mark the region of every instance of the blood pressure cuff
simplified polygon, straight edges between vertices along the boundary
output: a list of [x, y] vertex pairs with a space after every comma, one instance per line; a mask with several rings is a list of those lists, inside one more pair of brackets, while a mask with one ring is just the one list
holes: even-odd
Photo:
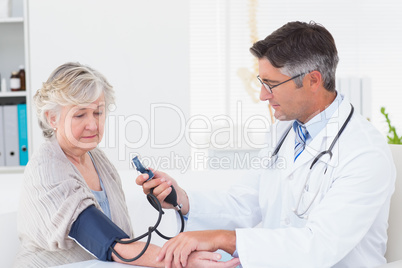
[[69, 237], [75, 240], [80, 245], [100, 260], [107, 261], [112, 261], [111, 253], [110, 247], [114, 247], [116, 239], [129, 238], [129, 236], [114, 223], [102, 212], [93, 205], [81, 212], [77, 219], [73, 224], [69, 234]]

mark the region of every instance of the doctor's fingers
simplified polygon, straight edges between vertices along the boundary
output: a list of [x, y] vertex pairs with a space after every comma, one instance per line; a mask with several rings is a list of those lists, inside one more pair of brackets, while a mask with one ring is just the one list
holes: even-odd
[[[147, 168], [152, 171], [153, 175], [154, 173], [153, 179], [167, 178], [171, 179], [171, 177], [167, 175], [168, 174], [156, 170], [152, 168]], [[142, 185], [148, 180], [149, 176], [147, 173], [142, 173], [144, 174], [140, 174], [136, 179], [136, 184], [141, 186]]]
[[164, 172], [156, 170], [152, 168], [149, 169], [154, 173], [154, 174], [156, 178], [165, 178], [167, 182], [168, 181], [171, 181], [172, 185], [176, 188], [180, 187], [179, 186], [176, 180], [168, 174]]
[[[142, 184], [143, 192], [146, 194], [148, 194], [152, 188], [155, 195], [160, 193], [164, 191], [163, 190], [169, 187], [170, 187], [171, 183], [164, 178], [163, 177], [161, 178], [154, 178], [148, 181], [146, 181]], [[160, 187], [160, 188], [155, 192], [156, 187], [157, 188]], [[137, 179], [138, 180], [140, 180], [140, 178], [141, 174]]]
[[[181, 265], [184, 267], [187, 267], [189, 256], [196, 251], [199, 247], [199, 243], [200, 243], [196, 237], [192, 235], [194, 233], [181, 233], [175, 244], [170, 246], [170, 248], [173, 248], [173, 254], [174, 262], [176, 266]], [[216, 254], [219, 258], [217, 259], [220, 259], [220, 254]]]
[[142, 174], [138, 175], [135, 181], [137, 185], [141, 186], [148, 180], [149, 176], [148, 174]]
[[[173, 260], [172, 260], [175, 265], [175, 267], [186, 267], [188, 262], [189, 255], [196, 249], [190, 247], [186, 244], [182, 242], [174, 248], [172, 253], [168, 252], [167, 256], [169, 256], [173, 257]], [[168, 259], [170, 259], [170, 257], [166, 258], [165, 259], [165, 266], [166, 268], [166, 263], [172, 262]]]
[[[165, 183], [162, 188], [162, 185], [161, 185], [154, 189], [154, 194], [161, 204], [163, 208], [173, 208], [173, 205], [169, 204], [171, 203], [164, 202], [164, 201], [168, 195], [172, 192], [172, 187], [169, 186], [165, 187]], [[168, 185], [170, 185], [169, 183]], [[177, 200], [176, 201], [177, 203]]]
[[172, 267], [172, 263], [174, 263], [176, 267], [186, 267], [187, 263], [188, 256], [196, 249], [196, 243], [190, 243], [188, 241], [181, 239], [177, 239], [180, 237], [180, 233], [177, 237], [172, 239], [165, 243], [160, 252], [157, 258], [157, 261], [165, 260], [165, 267], [168, 268]]
[[221, 255], [217, 253], [204, 251], [195, 251], [190, 254], [190, 255], [188, 259], [188, 263], [187, 263], [186, 267], [195, 268], [202, 268], [206, 267], [211, 268], [224, 268], [227, 266], [216, 266], [216, 265], [221, 258]]
[[151, 168], [148, 168], [154, 173], [156, 179], [157, 178], [166, 178], [168, 180], [174, 180], [171, 176], [164, 172]]
[[[166, 242], [163, 246], [157, 257], [156, 261], [159, 262], [164, 260], [165, 266], [165, 268], [170, 268], [172, 267], [173, 257], [173, 251], [175, 247], [175, 238], [172, 238], [172, 239]], [[182, 267], [181, 265], [179, 266], [176, 265], [175, 267], [177, 268]]]

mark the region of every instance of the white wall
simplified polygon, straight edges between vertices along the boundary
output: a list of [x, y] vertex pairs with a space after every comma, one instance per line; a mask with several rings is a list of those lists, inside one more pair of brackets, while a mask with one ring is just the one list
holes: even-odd
[[[90, 65], [104, 74], [109, 80], [116, 90], [117, 108], [111, 115], [102, 146], [121, 173], [125, 189], [133, 192], [127, 196], [129, 206], [133, 206], [133, 211], [147, 204], [140, 187], [136, 187], [127, 177], [137, 175], [134, 171], [128, 169], [129, 152], [137, 152], [144, 156], [168, 156], [173, 151], [176, 155], [189, 156], [190, 147], [182, 140], [172, 147], [161, 149], [152, 148], [148, 132], [145, 144], [137, 148], [124, 148], [142, 139], [139, 123], [141, 118], [150, 125], [151, 104], [168, 103], [179, 107], [185, 116], [189, 116], [189, 110], [188, 29], [188, 1], [184, 0], [50, 0], [28, 1], [29, 56], [30, 62], [29, 71], [30, 85], [32, 96], [57, 66], [67, 61], [77, 61]], [[176, 110], [166, 108], [157, 110], [156, 143], [160, 144], [174, 141], [179, 134], [182, 126]], [[16, 211], [22, 174], [1, 174], [2, 182], [0, 212]], [[168, 172], [176, 175], [181, 183], [188, 188], [226, 187], [224, 180], [216, 181], [211, 173], [183, 175], [176, 171]], [[43, 141], [34, 116], [32, 122], [33, 141], [30, 146], [31, 152]], [[385, 88], [376, 93], [376, 106], [392, 96], [396, 90], [389, 88]], [[133, 217], [133, 224], [136, 231], [141, 232], [152, 222], [144, 221]], [[377, 20], [395, 18], [381, 14], [373, 14], [373, 24], [366, 31], [379, 30], [374, 27]], [[382, 60], [382, 53], [377, 53], [357, 67], [364, 69], [364, 64], [370, 65], [373, 59]], [[400, 53], [393, 59], [388, 52], [379, 68], [387, 68], [387, 61], [400, 59]], [[345, 51], [340, 43], [339, 49], [347, 57], [360, 57], [352, 52]], [[388, 23], [398, 34], [401, 24]], [[397, 76], [399, 70], [391, 68], [392, 77]], [[215, 176], [221, 178], [226, 177], [228, 182], [232, 180], [232, 176]], [[350, 70], [346, 70], [339, 75], [347, 75]], [[390, 111], [396, 111], [396, 107], [390, 107]], [[398, 12], [389, 7], [393, 14]], [[391, 43], [392, 35], [386, 42]], [[398, 118], [399, 114], [393, 113], [394, 117]], [[119, 117], [122, 123], [118, 128]], [[378, 39], [384, 40], [385, 34]], [[379, 35], [373, 34], [374, 38]]]
[[[30, 81], [32, 96], [56, 67], [68, 61], [77, 61], [89, 65], [103, 73], [116, 90], [116, 108], [110, 115], [103, 142], [101, 145], [118, 169], [127, 169], [129, 165], [129, 154], [134, 152], [146, 156], [169, 156], [171, 151], [184, 156], [189, 155], [190, 150], [187, 144], [180, 140], [181, 122], [179, 115], [187, 116], [189, 112], [188, 38], [188, 3], [184, 0], [167, 1], [161, 0], [135, 1], [113, 0], [37, 0], [28, 2]], [[152, 148], [150, 137], [154, 126], [151, 126], [151, 104], [166, 103], [179, 107], [180, 111], [169, 108], [159, 108], [155, 110], [156, 129], [153, 141], [157, 144], [174, 143], [163, 150]], [[31, 153], [42, 141], [41, 133], [37, 124], [37, 118], [32, 118], [33, 141], [31, 145]]]
[[[190, 154], [189, 144], [183, 139], [183, 120], [178, 116], [182, 114], [188, 120], [190, 107], [189, 92], [189, 34], [188, 30], [189, 16], [189, 1], [181, 0], [172, 1], [154, 0], [147, 1], [133, 0], [118, 0], [113, 2], [104, 0], [37, 0], [28, 2], [29, 22], [29, 49], [31, 88], [33, 94], [41, 85], [55, 67], [67, 61], [78, 61], [90, 65], [105, 74], [116, 89], [117, 108], [109, 118], [102, 146], [119, 169], [127, 169], [129, 165], [129, 153], [135, 152], [152, 159], [170, 161], [169, 169], [182, 168], [172, 159], [178, 155], [185, 160]], [[316, 5], [314, 15], [302, 13], [307, 17], [300, 17], [298, 10], [306, 5], [302, 3], [289, 6], [281, 17], [288, 20], [312, 17], [325, 25], [338, 20], [338, 13], [326, 15], [323, 11], [329, 7], [348, 10], [338, 26], [329, 28], [337, 41], [341, 62], [338, 71], [339, 77], [356, 76], [369, 76], [373, 78], [372, 122], [385, 134], [387, 129], [382, 116], [379, 112], [379, 106], [386, 106], [391, 115], [392, 122], [397, 126], [400, 133], [401, 120], [399, 98], [400, 92], [395, 90], [398, 83], [398, 68], [393, 67], [402, 57], [398, 39], [392, 33], [399, 33], [402, 25], [394, 21], [401, 10], [393, 7], [392, 0], [379, 4], [350, 3], [345, 0], [340, 2], [326, 1], [326, 5]], [[31, 153], [41, 142], [41, 134], [34, 117], [32, 123], [33, 142], [29, 145]], [[166, 103], [175, 107], [156, 109], [155, 124], [151, 125], [151, 104]], [[361, 53], [372, 47], [363, 44], [384, 43], [384, 49], [371, 53], [369, 58]], [[264, 16], [262, 8], [266, 1], [260, 1], [259, 20]], [[264, 36], [273, 29], [261, 28], [259, 33]], [[161, 145], [173, 142], [172, 146], [157, 148], [151, 142]], [[373, 10], [380, 10], [388, 16], [376, 16]], [[370, 14], [366, 15], [358, 11], [363, 8]], [[283, 24], [276, 20], [276, 28]], [[151, 140], [152, 131], [156, 132]], [[381, 70], [381, 75], [374, 71]], [[384, 70], [388, 75], [385, 79]], [[267, 22], [267, 27], [273, 26]], [[272, 8], [276, 8], [272, 2]]]

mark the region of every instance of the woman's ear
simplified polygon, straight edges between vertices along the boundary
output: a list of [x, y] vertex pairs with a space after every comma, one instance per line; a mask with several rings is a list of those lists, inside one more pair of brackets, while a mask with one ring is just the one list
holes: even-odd
[[50, 125], [52, 128], [56, 128], [57, 127], [56, 124], [56, 116], [51, 114], [48, 110], [46, 113], [45, 111], [45, 115], [47, 119], [47, 121]]

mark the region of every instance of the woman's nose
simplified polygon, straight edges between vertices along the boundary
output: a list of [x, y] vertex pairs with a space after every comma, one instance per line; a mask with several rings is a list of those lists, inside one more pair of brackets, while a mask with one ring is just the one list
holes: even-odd
[[92, 116], [88, 119], [86, 126], [87, 129], [90, 130], [96, 130], [98, 127], [98, 119]]

